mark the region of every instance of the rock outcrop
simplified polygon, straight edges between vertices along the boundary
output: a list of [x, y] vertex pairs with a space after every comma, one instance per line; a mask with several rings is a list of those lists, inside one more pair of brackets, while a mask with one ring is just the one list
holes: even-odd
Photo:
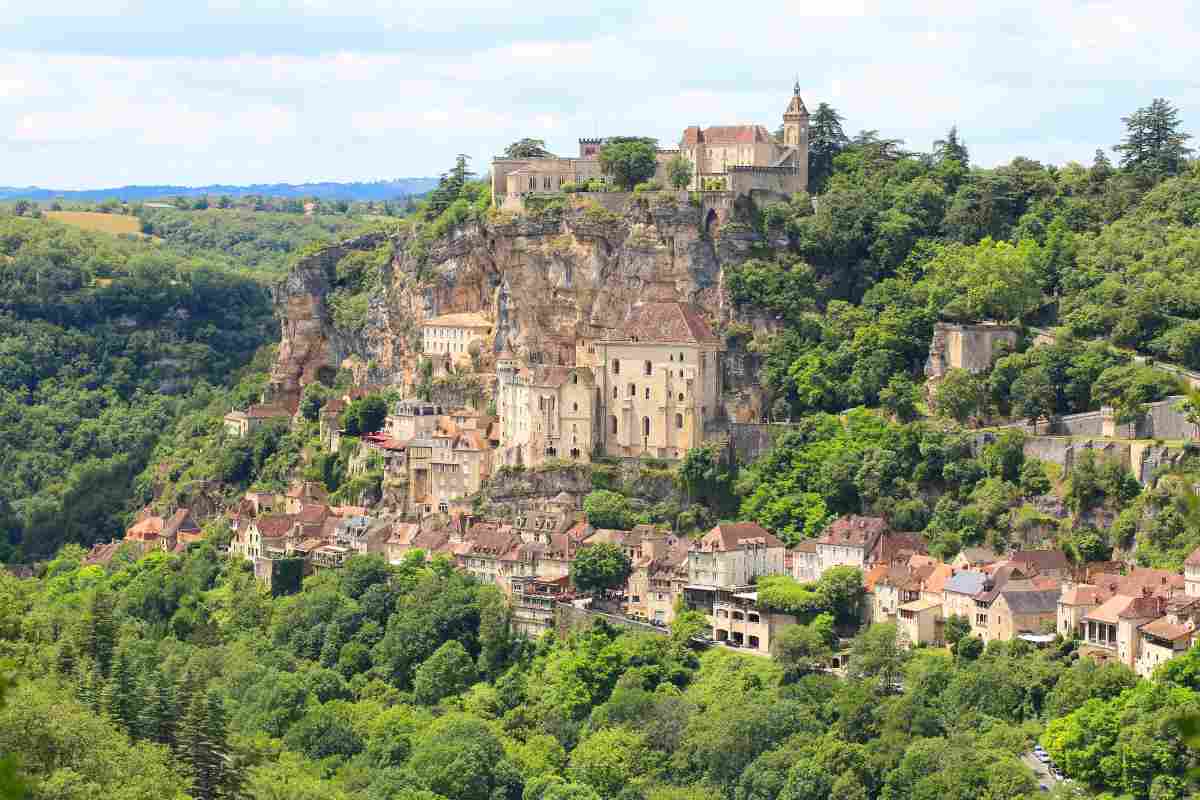
[[[676, 196], [648, 198], [616, 194], [602, 196], [603, 204], [573, 196], [571, 208], [538, 216], [516, 217], [502, 213], [458, 228], [439, 240], [418, 243], [408, 232], [390, 235], [393, 256], [370, 303], [366, 327], [351, 336], [335, 327], [326, 304], [340, 259], [353, 251], [377, 248], [388, 236], [375, 234], [341, 242], [301, 259], [276, 291], [276, 308], [282, 324], [282, 340], [271, 380], [276, 396], [294, 401], [302, 388], [322, 371], [352, 366], [360, 383], [411, 385], [417, 378], [421, 322], [441, 314], [480, 311], [495, 321], [494, 338], [483, 355], [484, 371], [499, 351], [507, 349], [532, 363], [575, 364], [577, 344], [600, 338], [620, 324], [633, 304], [652, 299], [687, 301], [698, 306], [718, 330], [734, 320], [723, 291], [722, 269], [748, 258], [757, 246], [769, 245], [748, 225], [735, 221], [723, 226], [714, 221], [713, 213]], [[740, 366], [725, 384], [752, 407], [759, 403], [755, 377], [742, 368], [746, 360], [735, 353], [729, 361]]]

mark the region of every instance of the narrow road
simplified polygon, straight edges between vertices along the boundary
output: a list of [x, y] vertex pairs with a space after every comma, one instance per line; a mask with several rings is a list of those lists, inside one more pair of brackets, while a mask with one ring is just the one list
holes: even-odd
[[1027, 766], [1034, 771], [1036, 777], [1039, 783], [1051, 788], [1060, 781], [1050, 773], [1048, 764], [1044, 764], [1038, 760], [1032, 752], [1026, 752], [1021, 757], [1021, 761]]

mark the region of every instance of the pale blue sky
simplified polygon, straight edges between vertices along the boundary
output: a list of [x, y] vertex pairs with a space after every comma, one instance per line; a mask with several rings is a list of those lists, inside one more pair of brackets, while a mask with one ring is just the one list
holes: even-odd
[[[585, 3], [448, 0], [425, 4], [337, 0], [183, 3], [104, 0], [0, 0], [0, 184], [87, 188], [124, 184], [360, 180], [438, 174], [462, 151], [483, 172], [492, 154], [522, 135], [544, 138], [556, 152], [569, 153], [580, 135], [645, 134], [673, 143], [688, 124], [777, 123], [797, 73], [809, 109], [826, 100], [845, 114], [848, 133], [873, 127], [922, 151], [957, 122], [977, 164], [993, 165], [1021, 155], [1056, 163], [1090, 159], [1094, 150], [1119, 140], [1122, 116], [1159, 95], [1179, 105], [1186, 123], [1200, 134], [1199, 5], [1173, 0], [1146, 4], [924, 0], [917, 2], [767, 0], [738, 4], [665, 0]], [[758, 22], [735, 23], [734, 10]]]

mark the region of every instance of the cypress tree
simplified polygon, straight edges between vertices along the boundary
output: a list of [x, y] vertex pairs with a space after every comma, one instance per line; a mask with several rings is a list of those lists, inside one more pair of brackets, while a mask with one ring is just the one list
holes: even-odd
[[101, 695], [101, 707], [129, 736], [136, 736], [138, 729], [138, 715], [136, 709], [139, 694], [127, 653], [121, 649], [113, 660], [109, 679]]
[[173, 747], [175, 743], [175, 731], [178, 720], [173, 687], [169, 678], [160, 670], [156, 670], [151, 680], [147, 682], [140, 718], [141, 735], [145, 738], [157, 743]]
[[95, 662], [104, 676], [108, 675], [116, 640], [116, 628], [113, 618], [113, 602], [111, 596], [104, 592], [97, 591], [90, 597], [88, 613], [84, 622], [84, 650]]
[[223, 796], [227, 777], [227, 724], [224, 710], [218, 695], [212, 692], [196, 692], [180, 723], [178, 734], [178, 750], [192, 780], [193, 795], [199, 800], [212, 800]]

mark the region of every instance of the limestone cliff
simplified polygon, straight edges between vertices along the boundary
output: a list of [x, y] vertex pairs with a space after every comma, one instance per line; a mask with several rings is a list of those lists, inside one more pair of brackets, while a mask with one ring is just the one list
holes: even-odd
[[[292, 398], [323, 369], [354, 368], [358, 382], [409, 385], [416, 377], [422, 321], [446, 313], [480, 311], [495, 321], [493, 340], [480, 369], [487, 373], [495, 354], [506, 348], [531, 363], [575, 364], [577, 343], [598, 339], [620, 324], [633, 304], [648, 299], [680, 300], [696, 304], [719, 331], [733, 319], [722, 288], [723, 269], [749, 257], [753, 247], [768, 244], [731, 211], [718, 213], [674, 196], [654, 198], [602, 196], [606, 206], [573, 197], [569, 209], [522, 217], [494, 213], [486, 222], [469, 223], [432, 242], [417, 242], [406, 231], [391, 235], [393, 257], [380, 276], [381, 286], [371, 299], [366, 327], [354, 336], [336, 329], [326, 304], [339, 260], [352, 251], [379, 247], [384, 233], [338, 243], [300, 260], [276, 292], [276, 308], [282, 324], [282, 340], [271, 384], [280, 397]], [[730, 416], [753, 416], [761, 402], [744, 353], [730, 353], [727, 385], [736, 399]]]

